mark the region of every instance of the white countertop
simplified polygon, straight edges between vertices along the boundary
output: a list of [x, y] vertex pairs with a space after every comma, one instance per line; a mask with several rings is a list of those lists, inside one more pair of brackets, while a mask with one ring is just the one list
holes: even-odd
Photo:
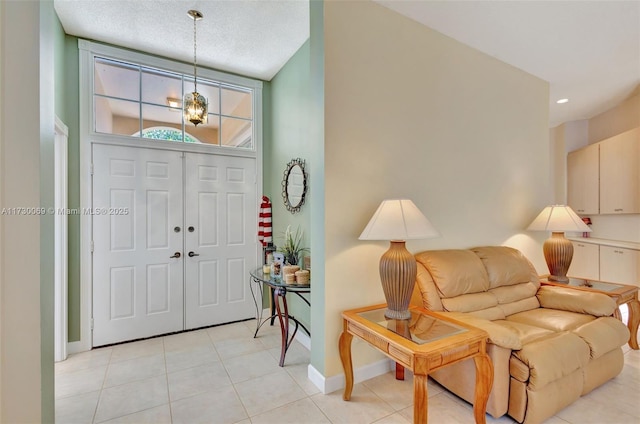
[[589, 238], [579, 237], [567, 237], [569, 240], [574, 241], [608, 246], [640, 250], [640, 243], [612, 240], [587, 237]]

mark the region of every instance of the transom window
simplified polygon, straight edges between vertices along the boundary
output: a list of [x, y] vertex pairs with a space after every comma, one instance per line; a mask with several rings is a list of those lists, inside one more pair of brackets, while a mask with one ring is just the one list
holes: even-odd
[[208, 99], [209, 111], [207, 123], [196, 126], [184, 121], [182, 110], [182, 101], [185, 92], [193, 91], [194, 84], [192, 76], [166, 71], [99, 57], [94, 58], [94, 85], [93, 89], [94, 109], [94, 130], [99, 133], [166, 140], [177, 142], [198, 143], [248, 149], [254, 149], [253, 134], [253, 90], [206, 79], [198, 78], [198, 91]]

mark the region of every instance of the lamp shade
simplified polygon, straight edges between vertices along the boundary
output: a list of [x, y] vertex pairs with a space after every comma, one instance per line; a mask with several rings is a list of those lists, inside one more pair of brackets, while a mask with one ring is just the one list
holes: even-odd
[[423, 239], [437, 237], [440, 235], [430, 222], [411, 200], [405, 199], [390, 199], [382, 202], [359, 237], [360, 240], [398, 240]]
[[591, 232], [591, 230], [573, 210], [569, 206], [561, 205], [552, 205], [544, 208], [542, 212], [537, 216], [527, 229], [530, 231], [539, 231], [562, 232], [572, 231], [579, 232]]

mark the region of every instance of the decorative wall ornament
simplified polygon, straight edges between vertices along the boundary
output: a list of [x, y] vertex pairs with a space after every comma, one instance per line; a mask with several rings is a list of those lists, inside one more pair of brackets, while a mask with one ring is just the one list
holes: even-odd
[[300, 211], [301, 207], [304, 203], [307, 190], [307, 175], [305, 171], [305, 161], [300, 158], [294, 158], [288, 163], [284, 172], [282, 183], [282, 195], [285, 206], [290, 212], [294, 214]]

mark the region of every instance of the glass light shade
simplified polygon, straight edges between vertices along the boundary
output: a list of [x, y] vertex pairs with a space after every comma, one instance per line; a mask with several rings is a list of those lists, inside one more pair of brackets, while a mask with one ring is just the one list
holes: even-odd
[[579, 232], [590, 232], [592, 231], [582, 220], [569, 206], [561, 205], [552, 205], [544, 208], [542, 212], [537, 216], [527, 229], [530, 231], [539, 231], [562, 232], [572, 231]]
[[424, 239], [438, 237], [440, 234], [430, 222], [411, 200], [407, 199], [389, 199], [383, 201], [379, 206], [360, 236], [359, 240], [397, 240]]
[[184, 103], [184, 115], [186, 120], [192, 123], [196, 126], [203, 123], [206, 125], [208, 108], [207, 99], [196, 91], [185, 94]]

